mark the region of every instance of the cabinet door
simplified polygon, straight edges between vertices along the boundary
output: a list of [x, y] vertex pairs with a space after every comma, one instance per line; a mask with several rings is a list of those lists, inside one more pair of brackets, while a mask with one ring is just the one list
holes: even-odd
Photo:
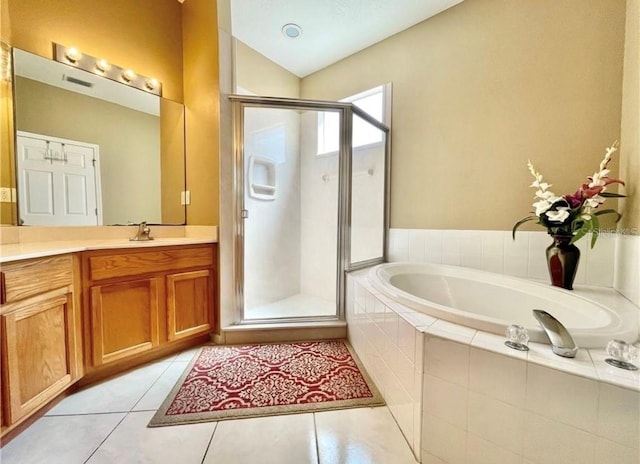
[[91, 287], [90, 291], [91, 305], [92, 354], [94, 366], [99, 366], [138, 353], [146, 351], [158, 346], [159, 342], [158, 316], [159, 312], [159, 288], [158, 277], [119, 283], [114, 283]]
[[3, 353], [3, 382], [7, 395], [6, 422], [11, 424], [38, 408], [67, 387], [77, 376], [76, 367], [75, 336], [72, 311], [73, 305], [71, 295], [61, 295], [20, 308], [2, 316], [2, 334], [6, 344]]
[[213, 282], [211, 270], [194, 271], [167, 275], [167, 299], [168, 337], [170, 341], [210, 331], [213, 324]]

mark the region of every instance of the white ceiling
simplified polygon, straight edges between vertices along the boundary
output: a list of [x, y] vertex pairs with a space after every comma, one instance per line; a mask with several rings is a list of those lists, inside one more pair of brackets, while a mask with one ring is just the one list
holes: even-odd
[[[420, 22], [463, 1], [459, 0], [231, 0], [232, 24], [233, 36], [299, 77], [304, 77]], [[283, 36], [282, 27], [288, 23], [298, 24], [302, 29], [302, 35], [294, 40]]]

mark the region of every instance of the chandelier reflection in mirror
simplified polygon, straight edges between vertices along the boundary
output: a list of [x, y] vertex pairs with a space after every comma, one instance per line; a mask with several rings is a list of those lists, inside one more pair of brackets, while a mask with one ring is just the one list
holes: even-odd
[[104, 58], [97, 58], [81, 52], [76, 47], [67, 47], [60, 44], [54, 43], [55, 57], [56, 61], [90, 72], [147, 92], [158, 96], [162, 96], [162, 85], [157, 79], [148, 77], [138, 74], [131, 69], [125, 69], [110, 63]]

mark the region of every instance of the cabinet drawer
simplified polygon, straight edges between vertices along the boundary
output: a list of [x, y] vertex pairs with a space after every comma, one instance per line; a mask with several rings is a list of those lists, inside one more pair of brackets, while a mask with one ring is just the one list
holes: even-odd
[[213, 247], [209, 246], [191, 248], [169, 249], [139, 252], [132, 252], [128, 250], [121, 250], [119, 254], [98, 255], [89, 257], [89, 278], [93, 281], [131, 276], [194, 267], [208, 267], [213, 265], [214, 261]]
[[3, 293], [1, 303], [10, 303], [72, 284], [72, 255], [59, 256], [21, 261], [2, 265]]

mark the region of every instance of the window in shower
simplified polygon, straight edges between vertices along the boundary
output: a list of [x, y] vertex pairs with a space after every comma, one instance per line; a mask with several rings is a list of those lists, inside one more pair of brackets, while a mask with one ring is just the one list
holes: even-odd
[[[387, 110], [386, 106], [387, 96], [387, 85], [382, 85], [346, 98], [340, 101], [354, 104], [380, 122], [387, 123]], [[336, 112], [319, 112], [318, 117], [318, 155], [337, 154], [339, 147], [339, 118]], [[383, 143], [383, 132], [360, 118], [353, 119], [353, 148]]]

